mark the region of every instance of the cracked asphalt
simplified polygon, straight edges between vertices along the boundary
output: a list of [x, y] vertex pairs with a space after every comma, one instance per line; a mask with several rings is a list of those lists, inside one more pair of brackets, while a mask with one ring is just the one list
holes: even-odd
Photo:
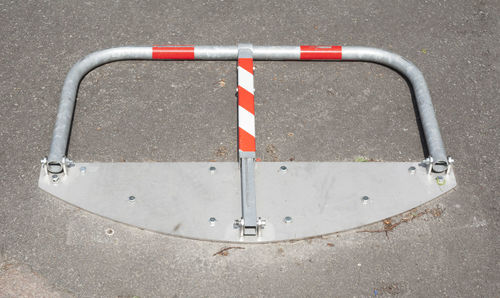
[[[497, 297], [500, 289], [499, 192], [499, 99], [500, 2], [496, 1], [227, 1], [0, 1], [0, 161], [3, 172], [0, 183], [0, 296], [91, 297], [194, 297], [274, 296], [343, 297], [396, 296], [409, 297]], [[334, 44], [372, 46], [399, 53], [418, 66], [428, 82], [447, 152], [455, 158], [458, 188], [414, 210], [425, 214], [404, 222], [406, 214], [391, 221], [404, 220], [388, 232], [362, 232], [387, 228], [384, 222], [354, 230], [308, 240], [259, 245], [245, 245], [216, 254], [228, 244], [183, 239], [137, 229], [90, 214], [41, 191], [37, 185], [41, 157], [47, 154], [62, 84], [69, 69], [78, 59], [96, 50], [125, 45], [182, 44], [213, 45], [235, 45], [242, 42], [264, 45]], [[124, 61], [105, 65], [89, 73], [80, 85], [69, 150], [70, 158], [79, 161], [236, 161], [236, 62], [190, 62]], [[266, 161], [350, 161], [360, 158], [388, 161], [417, 161], [426, 155], [407, 82], [391, 69], [370, 63], [255, 62], [257, 156]]]

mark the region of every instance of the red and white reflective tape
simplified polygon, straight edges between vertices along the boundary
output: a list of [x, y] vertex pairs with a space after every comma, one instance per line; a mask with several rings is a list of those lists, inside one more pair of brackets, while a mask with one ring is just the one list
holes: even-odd
[[[255, 60], [342, 60], [342, 46], [331, 46], [309, 45], [294, 46], [272, 47], [261, 47], [257, 46], [253, 47], [249, 45], [250, 56]], [[231, 60], [237, 58], [240, 51], [239, 47], [229, 46], [225, 47], [211, 46], [175, 45], [152, 46], [152, 59], [165, 60], [212, 60], [216, 59], [221, 60]]]
[[304, 45], [300, 47], [300, 60], [342, 60], [342, 46], [310, 46]]
[[254, 98], [254, 85], [253, 62], [253, 58], [239, 57], [238, 60], [238, 110], [239, 142], [239, 152], [255, 152], [256, 148], [255, 135], [255, 121]]
[[160, 59], [181, 60], [194, 60], [195, 58], [194, 49], [196, 48], [193, 46], [167, 46], [152, 46], [152, 59]]

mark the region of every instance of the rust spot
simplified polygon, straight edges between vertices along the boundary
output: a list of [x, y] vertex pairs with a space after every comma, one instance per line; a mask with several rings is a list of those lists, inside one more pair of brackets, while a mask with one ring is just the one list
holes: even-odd
[[175, 232], [178, 231], [181, 226], [181, 223], [179, 223], [174, 227], [173, 231]]
[[246, 249], [243, 247], [234, 246], [230, 247], [227, 247], [223, 248], [217, 252], [212, 255], [214, 256], [218, 255], [222, 256], [226, 256], [230, 253], [228, 251], [232, 249]]
[[383, 225], [384, 225], [383, 229], [375, 230], [362, 230], [356, 232], [364, 232], [375, 233], [384, 232], [388, 238], [388, 232], [393, 231], [395, 228], [403, 223], [407, 223], [428, 214], [432, 215], [434, 218], [439, 217], [443, 214], [444, 211], [445, 210], [439, 207], [428, 209], [418, 212], [414, 209], [404, 214], [400, 219], [396, 221], [392, 218], [388, 218], [383, 220]]

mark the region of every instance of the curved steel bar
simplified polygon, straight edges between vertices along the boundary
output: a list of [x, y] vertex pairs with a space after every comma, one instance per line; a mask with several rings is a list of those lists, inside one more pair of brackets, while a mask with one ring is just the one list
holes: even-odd
[[[414, 91], [428, 149], [433, 161], [433, 169], [437, 172], [445, 171], [448, 167], [447, 157], [427, 85], [422, 74], [416, 66], [399, 55], [379, 49], [366, 47], [314, 46], [253, 46], [253, 60], [342, 60], [374, 62], [388, 66], [398, 71], [408, 79]], [[108, 49], [92, 53], [76, 63], [69, 72], [64, 82], [48, 160], [49, 165], [54, 165], [60, 169], [66, 153], [77, 93], [80, 82], [87, 73], [98, 66], [114, 61], [139, 59], [144, 60], [237, 60], [238, 46], [163, 46], [151, 47], [122, 47]]]
[[72, 121], [75, 103], [79, 85], [80, 82], [87, 73], [98, 66], [114, 61], [136, 59], [152, 59], [152, 47], [121, 47], [119, 48], [113, 48], [95, 52], [90, 54], [79, 61], [71, 68], [65, 80], [62, 91], [55, 125], [48, 160], [49, 164], [60, 164], [66, 153]]
[[402, 57], [396, 54], [379, 49], [366, 47], [343, 47], [342, 52], [342, 60], [361, 61], [365, 61], [379, 63], [395, 69], [405, 76], [410, 82], [414, 92], [429, 153], [434, 160], [433, 169], [437, 172], [441, 172], [446, 170], [448, 166], [447, 157], [436, 117], [429, 90], [423, 75], [416, 66]]

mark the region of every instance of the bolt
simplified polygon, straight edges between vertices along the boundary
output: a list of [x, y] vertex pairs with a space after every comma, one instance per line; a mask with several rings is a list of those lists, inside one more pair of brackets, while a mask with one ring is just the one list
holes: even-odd
[[426, 166], [427, 168], [427, 174], [430, 175], [432, 171], [433, 163], [434, 160], [433, 160], [432, 156], [430, 156], [424, 160], [423, 162]]
[[287, 223], [291, 223], [292, 221], [292, 217], [288, 216], [284, 217], [284, 222]]
[[256, 233], [258, 238], [262, 237], [262, 231], [264, 228], [266, 224], [266, 220], [259, 217], [257, 220]]
[[73, 166], [74, 168], [75, 164], [73, 160], [68, 160], [68, 167], [72, 168]]
[[130, 201], [128, 202], [135, 202], [136, 198], [135, 196], [129, 196], [128, 200]]
[[216, 220], [216, 218], [214, 217], [210, 217], [209, 220], [210, 226], [215, 226]]
[[43, 157], [41, 160], [42, 169], [44, 169], [45, 175], [49, 175], [48, 167], [47, 164], [48, 166], [48, 161], [47, 157]]
[[54, 175], [51, 176], [51, 179], [53, 183], [58, 183], [60, 181], [60, 177], [59, 176], [54, 174]]
[[448, 176], [451, 172], [452, 164], [454, 163], [454, 159], [450, 156], [447, 157], [448, 167], [446, 171], [446, 173]]
[[81, 174], [85, 174], [87, 169], [85, 166], [81, 166], [80, 168], [80, 172]]
[[215, 174], [216, 170], [216, 167], [212, 166], [209, 168], [209, 170], [211, 174]]
[[426, 160], [425, 158], [423, 162], [426, 164], [430, 164], [433, 163], [433, 160], [432, 156], [427, 157]]
[[446, 182], [446, 180], [444, 179], [445, 178], [441, 176], [437, 176], [436, 179], [437, 184], [440, 185], [444, 185]]
[[370, 199], [368, 196], [363, 196], [362, 199], [361, 198], [363, 204], [368, 204], [368, 203]]
[[412, 166], [408, 169], [409, 174], [414, 175], [416, 172], [416, 167]]
[[288, 171], [287, 167], [283, 165], [283, 166], [280, 167], [280, 172], [283, 174], [287, 172]]

